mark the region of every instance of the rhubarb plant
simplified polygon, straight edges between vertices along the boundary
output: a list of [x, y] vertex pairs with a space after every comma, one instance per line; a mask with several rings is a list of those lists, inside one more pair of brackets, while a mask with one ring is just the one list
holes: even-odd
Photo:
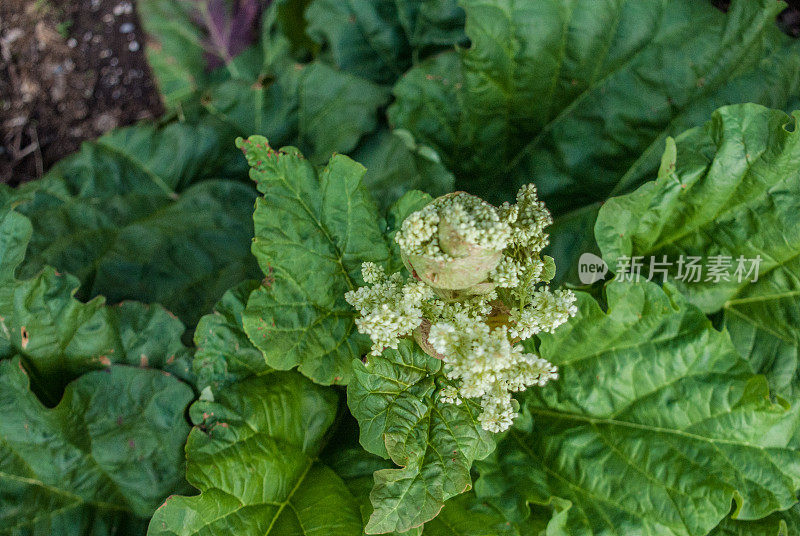
[[773, 24], [784, 4], [770, 0], [718, 2], [641, 0], [636, 2], [468, 0], [138, 0], [149, 58], [168, 113], [162, 118], [111, 131], [18, 189], [0, 185], [0, 536], [200, 536], [360, 536], [372, 534], [419, 536], [784, 536], [800, 531], [800, 142], [800, 44]]

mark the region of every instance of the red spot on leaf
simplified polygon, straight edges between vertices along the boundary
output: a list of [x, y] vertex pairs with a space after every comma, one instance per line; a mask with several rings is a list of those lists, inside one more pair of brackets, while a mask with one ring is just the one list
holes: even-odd
[[268, 265], [268, 269], [267, 273], [262, 281], [262, 285], [268, 288], [271, 288], [272, 284], [275, 282], [275, 278], [273, 272], [273, 268], [270, 263], [270, 265]]
[[20, 327], [21, 337], [21, 345], [22, 349], [26, 349], [29, 343], [29, 334], [25, 326]]

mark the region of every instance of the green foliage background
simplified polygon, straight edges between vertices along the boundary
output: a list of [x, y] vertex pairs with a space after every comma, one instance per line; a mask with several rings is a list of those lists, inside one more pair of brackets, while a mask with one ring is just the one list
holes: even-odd
[[[779, 32], [773, 21], [784, 5], [772, 0], [733, 0], [727, 14], [700, 0], [275, 0], [263, 9], [254, 41], [235, 57], [211, 48], [198, 10], [211, 9], [207, 0], [139, 0], [136, 7], [149, 36], [148, 57], [169, 113], [160, 120], [112, 131], [55, 166], [44, 178], [16, 189], [0, 186], [0, 535], [355, 535], [374, 533], [476, 536], [735, 535], [775, 536], [800, 533], [800, 402], [800, 148], [794, 111], [800, 101], [800, 43]], [[557, 282], [577, 289], [579, 316], [530, 344], [560, 368], [560, 380], [517, 396], [523, 413], [510, 431], [493, 437], [477, 426], [472, 405], [441, 404], [434, 395], [440, 365], [409, 342], [363, 362], [370, 341], [357, 332], [343, 293], [360, 285], [362, 260], [403, 269], [392, 236], [405, 216], [436, 196], [459, 188], [500, 203], [532, 181], [555, 216], [548, 253], [557, 260]], [[757, 283], [686, 281], [577, 283], [577, 257], [584, 252], [600, 253], [610, 266], [633, 255], [762, 257]], [[222, 67], [208, 70], [208, 53], [224, 58]]]

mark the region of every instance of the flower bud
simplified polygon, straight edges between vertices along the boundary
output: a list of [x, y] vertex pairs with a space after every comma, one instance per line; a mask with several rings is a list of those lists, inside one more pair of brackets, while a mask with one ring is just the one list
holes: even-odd
[[511, 228], [507, 221], [501, 219], [498, 209], [479, 198], [463, 192], [456, 192], [438, 198], [406, 219], [396, 237], [406, 267], [418, 278], [439, 291], [470, 291], [469, 294], [482, 294], [492, 291], [493, 285], [487, 281], [489, 275], [499, 263], [511, 235]]

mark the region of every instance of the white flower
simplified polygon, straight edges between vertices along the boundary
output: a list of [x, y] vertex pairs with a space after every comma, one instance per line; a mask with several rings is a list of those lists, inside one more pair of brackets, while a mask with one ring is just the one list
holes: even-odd
[[[507, 429], [511, 424], [515, 414], [511, 405], [511, 391], [521, 391], [532, 385], [542, 385], [557, 377], [557, 368], [534, 354], [526, 353], [521, 345], [512, 343], [504, 326], [493, 329], [479, 320], [462, 317], [453, 323], [441, 322], [431, 326], [428, 340], [435, 350], [444, 356], [445, 374], [449, 379], [457, 381], [459, 396], [465, 398], [480, 398], [483, 411], [479, 419], [486, 430], [497, 432]], [[449, 392], [446, 398], [453, 398]]]
[[403, 253], [424, 255], [436, 258], [447, 258], [447, 255], [442, 252], [439, 247], [437, 234], [439, 221], [439, 216], [434, 206], [429, 205], [410, 215], [402, 222], [401, 229], [395, 234], [395, 240]]
[[456, 388], [452, 386], [444, 386], [439, 392], [439, 398], [442, 402], [455, 404], [460, 405], [462, 401]]
[[[363, 263], [362, 274], [368, 286], [346, 293], [345, 298], [361, 313], [356, 322], [359, 331], [372, 337], [372, 354], [380, 354], [385, 347], [397, 348], [399, 339], [413, 333], [425, 351], [444, 362], [443, 373], [450, 382], [439, 391], [439, 401], [460, 404], [466, 399], [480, 400], [482, 411], [478, 418], [484, 429], [495, 432], [509, 429], [517, 413], [511, 394], [535, 385], [541, 386], [558, 377], [556, 367], [535, 354], [527, 352], [518, 342], [542, 332], [550, 333], [577, 313], [575, 294], [568, 290], [550, 291], [544, 282], [545, 263], [539, 254], [549, 241], [544, 229], [553, 222], [550, 214], [538, 198], [534, 185], [526, 185], [517, 193], [517, 203], [495, 207], [474, 196], [461, 192], [440, 197], [405, 219], [395, 238], [407, 267], [411, 265], [413, 277], [405, 278], [399, 273], [388, 275], [375, 263]], [[416, 331], [424, 321], [426, 328]]]
[[523, 265], [519, 262], [508, 256], [502, 258], [499, 264], [490, 274], [490, 279], [496, 283], [497, 287], [506, 288], [516, 288], [520, 283], [520, 279], [525, 269]]
[[438, 198], [420, 210], [409, 215], [403, 222], [400, 229], [395, 236], [395, 240], [405, 255], [423, 255], [429, 258], [444, 260], [452, 257], [448, 247], [440, 244], [440, 226], [446, 223], [448, 231], [457, 238], [456, 248], [466, 244], [483, 249], [499, 251], [506, 247], [511, 236], [512, 229], [508, 222], [500, 218], [497, 208], [474, 196], [463, 192], [459, 192]]
[[483, 410], [478, 419], [484, 429], [488, 431], [497, 433], [507, 430], [513, 424], [513, 420], [516, 415], [513, 408], [511, 400], [511, 394], [506, 391], [495, 396], [484, 396], [481, 402]]
[[515, 220], [512, 225], [512, 242], [516, 245], [538, 253], [549, 243], [548, 237], [544, 232], [544, 228], [552, 224], [552, 217], [542, 202], [538, 200], [536, 188], [532, 183], [522, 187], [517, 194], [516, 215]]
[[575, 303], [576, 297], [571, 290], [558, 290], [552, 292], [546, 287], [533, 293], [528, 303], [522, 308], [512, 308], [509, 317], [511, 323], [510, 334], [517, 339], [524, 340], [540, 332], [552, 333], [557, 328], [578, 312]]
[[378, 356], [386, 347], [397, 348], [400, 337], [408, 335], [422, 322], [423, 314], [420, 306], [426, 300], [432, 297], [432, 290], [422, 282], [416, 281], [405, 282], [400, 274], [386, 275], [383, 269], [373, 263], [362, 263], [362, 274], [364, 279], [373, 285], [363, 287], [345, 294], [345, 299], [360, 311], [361, 317], [355, 320], [359, 332], [369, 335], [373, 343], [371, 353]]

